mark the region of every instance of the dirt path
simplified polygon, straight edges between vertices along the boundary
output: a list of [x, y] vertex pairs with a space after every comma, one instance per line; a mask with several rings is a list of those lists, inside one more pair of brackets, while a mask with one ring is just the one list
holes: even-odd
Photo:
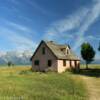
[[91, 98], [88, 100], [100, 100], [100, 78], [91, 77], [85, 76], [81, 76], [85, 83], [89, 94], [89, 98]]

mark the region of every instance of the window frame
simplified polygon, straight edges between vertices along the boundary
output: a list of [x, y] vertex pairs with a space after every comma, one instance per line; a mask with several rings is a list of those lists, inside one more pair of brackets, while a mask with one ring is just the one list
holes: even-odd
[[38, 60], [34, 60], [34, 64], [35, 66], [39, 66], [40, 61]]
[[42, 50], [42, 54], [45, 55], [45, 47], [43, 47]]

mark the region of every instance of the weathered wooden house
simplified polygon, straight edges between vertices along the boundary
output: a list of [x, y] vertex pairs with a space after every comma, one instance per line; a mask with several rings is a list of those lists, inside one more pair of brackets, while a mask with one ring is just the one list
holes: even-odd
[[46, 71], [50, 70], [55, 71], [60, 73], [65, 71], [66, 69], [70, 69], [70, 68], [74, 69], [78, 69], [80, 65], [80, 60], [72, 51], [69, 45], [64, 45], [58, 44], [52, 41], [41, 41], [41, 43], [39, 45], [31, 58], [32, 64], [32, 69], [35, 71]]

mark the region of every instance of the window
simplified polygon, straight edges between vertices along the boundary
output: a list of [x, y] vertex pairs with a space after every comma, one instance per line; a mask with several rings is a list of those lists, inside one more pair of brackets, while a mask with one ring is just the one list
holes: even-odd
[[69, 54], [69, 50], [67, 48], [67, 54]]
[[77, 61], [74, 61], [75, 67], [77, 67]]
[[34, 65], [39, 65], [39, 60], [35, 60], [34, 63]]
[[63, 66], [66, 66], [66, 60], [63, 60]]
[[45, 47], [43, 47], [42, 50], [42, 54], [45, 54]]
[[72, 67], [72, 62], [70, 60], [70, 67]]
[[61, 47], [61, 51], [64, 51], [63, 47], [62, 49]]
[[52, 61], [50, 60], [48, 60], [48, 66], [50, 67], [52, 65]]

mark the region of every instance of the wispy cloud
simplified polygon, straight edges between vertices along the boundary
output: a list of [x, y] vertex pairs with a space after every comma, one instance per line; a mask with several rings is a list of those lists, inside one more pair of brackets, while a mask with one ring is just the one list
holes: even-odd
[[84, 21], [83, 25], [79, 28], [78, 35], [79, 33], [78, 42], [75, 43], [74, 49], [76, 50], [82, 43], [82, 41], [83, 43], [85, 39], [84, 36], [85, 33], [94, 22], [97, 21], [97, 20], [100, 16], [100, 1], [99, 0], [95, 0], [93, 3], [92, 7], [89, 8], [90, 10], [87, 15], [85, 20]]
[[12, 27], [19, 30], [30, 33], [31, 32], [33, 31], [29, 28], [23, 25], [15, 23], [16, 22], [6, 21], [7, 24]]
[[26, 0], [24, 1], [28, 3], [26, 4], [28, 4], [38, 11], [44, 15], [49, 16], [56, 16], [58, 15], [54, 13], [50, 11], [49, 11], [44, 8], [39, 4], [35, 1], [30, 0]]
[[69, 32], [70, 31], [79, 27], [82, 23], [82, 22], [86, 16], [89, 10], [86, 8], [81, 8], [81, 10], [76, 11], [74, 14], [70, 15], [63, 19], [59, 21], [57, 21], [50, 25], [51, 26], [47, 29], [49, 30], [46, 30], [45, 34], [46, 32], [46, 36], [47, 34], [50, 39], [49, 35], [50, 36], [59, 36], [59, 35], [63, 37], [64, 38], [68, 39], [68, 37], [70, 37], [71, 36], [72, 39], [73, 36], [68, 34]]
[[11, 42], [15, 45], [15, 49], [22, 51], [27, 50], [31, 50], [32, 51], [36, 48], [37, 44], [38, 43], [34, 42], [31, 40], [23, 36], [16, 34], [12, 34], [13, 38], [12, 37], [8, 37]]
[[58, 22], [57, 22], [53, 25], [56, 29], [58, 32], [64, 32], [69, 31], [75, 28], [78, 28], [80, 25], [82, 21], [87, 14], [88, 13], [88, 9], [84, 8], [71, 15], [66, 17], [66, 18]]
[[[93, 23], [95, 23], [100, 16], [100, 0], [92, 0], [94, 1], [90, 3], [90, 5], [80, 8], [81, 9], [77, 11], [73, 14], [59, 21], [55, 22], [52, 24], [51, 25], [46, 31], [46, 33], [44, 37], [44, 38], [46, 37], [47, 39], [47, 36], [50, 40], [50, 36], [53, 40], [56, 36], [56, 39], [58, 36], [61, 40], [62, 38], [65, 39], [70, 40], [72, 38], [77, 38], [76, 42], [73, 43], [73, 49], [76, 50], [77, 50], [77, 49], [82, 43], [83, 42], [85, 41], [85, 34]], [[69, 34], [71, 34], [71, 37], [69, 37]], [[71, 32], [72, 31], [74, 32]]]
[[[6, 21], [5, 25], [7, 26], [5, 28], [4, 26], [0, 27], [1, 32], [0, 30], [0, 37], [4, 37], [3, 38], [5, 37], [6, 40], [10, 41], [10, 44], [12, 44], [14, 48], [14, 49], [18, 50], [19, 49], [23, 51], [24, 50], [29, 50], [27, 49], [34, 50], [37, 44], [34, 40], [34, 43], [32, 38], [35, 33], [33, 33], [33, 31], [29, 28], [19, 24], [13, 23], [15, 22]], [[13, 30], [13, 28], [17, 29], [18, 31]], [[10, 27], [11, 28], [8, 27], [9, 25]]]
[[92, 41], [96, 40], [94, 41], [100, 41], [100, 36], [96, 36], [90, 35], [86, 37], [86, 40], [94, 40]]
[[15, 32], [20, 35], [28, 38], [32, 40], [33, 39], [33, 35], [35, 35], [35, 34], [34, 30], [29, 27], [26, 25], [21, 24], [16, 22], [5, 20], [7, 19], [2, 19], [2, 23], [5, 25], [1, 27], [6, 27], [4, 28], [8, 29], [12, 31], [16, 31]]
[[[25, 38], [23, 34], [23, 36], [12, 31], [8, 29], [6, 29], [2, 31], [1, 29], [1, 33], [0, 36], [3, 36], [4, 37], [11, 42], [9, 42], [12, 46], [13, 44], [14, 49], [17, 50], [23, 51], [26, 50], [31, 50], [32, 51], [36, 48], [37, 44], [34, 40], [34, 42], [30, 39], [26, 37]], [[7, 37], [5, 37], [5, 36], [6, 36]]]

